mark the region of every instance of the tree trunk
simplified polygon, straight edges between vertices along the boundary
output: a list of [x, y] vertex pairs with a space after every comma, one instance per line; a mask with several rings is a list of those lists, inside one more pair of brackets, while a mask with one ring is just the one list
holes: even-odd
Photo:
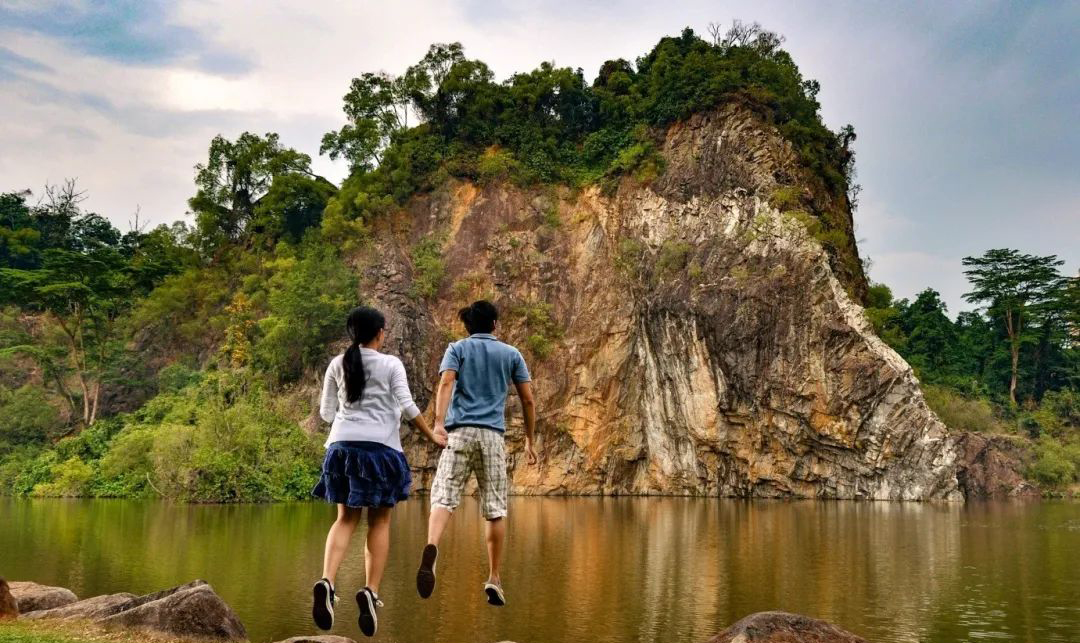
[[91, 411], [89, 421], [87, 425], [91, 425], [95, 422], [98, 411], [101, 387], [101, 382], [100, 379], [95, 383], [92, 408]]
[[1006, 309], [1005, 314], [1005, 319], [1007, 334], [1010, 341], [1011, 363], [1011, 373], [1009, 391], [1010, 401], [1015, 406], [1017, 402], [1016, 397], [1016, 393], [1018, 374], [1018, 363], [1020, 343], [1019, 340], [1020, 331], [1019, 324], [1020, 320], [1013, 317], [1014, 311], [1010, 309]]
[[1018, 370], [1019, 343], [1014, 340], [1011, 344], [1011, 376], [1009, 392], [1010, 398], [1013, 405], [1017, 404], [1016, 394]]

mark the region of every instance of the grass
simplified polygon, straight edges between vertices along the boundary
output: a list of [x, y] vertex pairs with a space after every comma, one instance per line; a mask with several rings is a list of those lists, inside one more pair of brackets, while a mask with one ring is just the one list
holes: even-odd
[[128, 630], [109, 630], [87, 621], [19, 621], [0, 621], [0, 643], [172, 643], [178, 640], [150, 632], [135, 632]]

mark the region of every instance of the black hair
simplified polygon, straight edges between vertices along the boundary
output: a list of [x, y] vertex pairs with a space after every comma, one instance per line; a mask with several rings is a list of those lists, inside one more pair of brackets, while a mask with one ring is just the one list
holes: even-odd
[[469, 334], [482, 333], [490, 333], [494, 330], [495, 324], [498, 318], [498, 312], [495, 306], [487, 300], [479, 300], [460, 310], [458, 316], [464, 324]]
[[349, 403], [354, 403], [362, 397], [366, 382], [366, 376], [360, 349], [360, 344], [366, 344], [373, 340], [385, 326], [385, 316], [373, 307], [360, 306], [353, 309], [349, 314], [347, 320], [347, 328], [351, 343], [349, 347], [344, 354], [342, 363], [347, 394], [346, 398]]

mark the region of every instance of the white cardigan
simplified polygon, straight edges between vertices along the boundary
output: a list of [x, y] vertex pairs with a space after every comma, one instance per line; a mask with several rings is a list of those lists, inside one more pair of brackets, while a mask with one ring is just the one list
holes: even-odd
[[400, 429], [401, 415], [410, 421], [421, 413], [412, 398], [403, 364], [397, 357], [362, 347], [360, 348], [366, 379], [362, 397], [354, 403], [348, 403], [343, 366], [343, 354], [333, 358], [325, 374], [320, 409], [321, 418], [332, 424], [325, 446], [340, 441], [361, 441], [378, 442], [402, 452]]

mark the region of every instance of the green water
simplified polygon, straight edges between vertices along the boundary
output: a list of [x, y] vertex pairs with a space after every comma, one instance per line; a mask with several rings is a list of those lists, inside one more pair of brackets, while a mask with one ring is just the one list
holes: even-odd
[[[486, 643], [508, 639], [521, 643], [703, 641], [727, 625], [754, 611], [781, 609], [828, 619], [875, 642], [1080, 641], [1080, 503], [913, 504], [857, 502], [787, 502], [642, 498], [514, 498], [511, 503], [504, 579], [510, 605], [499, 610], [485, 605], [480, 587], [486, 573], [479, 508], [470, 500], [453, 519], [439, 562], [439, 585], [433, 598], [424, 602], [415, 595], [413, 574], [424, 535], [428, 507], [418, 498], [395, 509], [390, 560], [381, 594], [385, 601], [378, 640], [417, 643], [432, 641]], [[324, 536], [334, 509], [319, 503], [228, 506], [191, 506], [152, 502], [93, 500], [0, 500], [0, 576], [68, 586], [82, 597], [116, 591], [149, 592], [198, 578], [206, 579], [235, 608], [256, 643], [315, 632], [309, 621], [310, 586], [319, 574]], [[363, 584], [362, 542], [357, 540], [338, 580], [345, 597], [334, 633], [361, 639], [350, 594]]]

